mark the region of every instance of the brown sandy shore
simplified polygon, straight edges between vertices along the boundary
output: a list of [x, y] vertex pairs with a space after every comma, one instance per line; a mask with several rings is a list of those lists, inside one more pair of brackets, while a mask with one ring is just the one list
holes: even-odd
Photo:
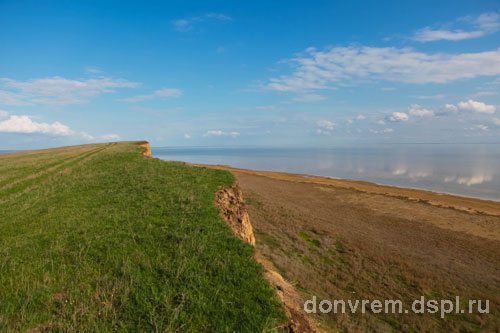
[[468, 309], [468, 299], [489, 300], [489, 314], [468, 313], [447, 315], [442, 320], [439, 314], [396, 314], [354, 313], [317, 315], [316, 319], [329, 331], [500, 331], [500, 203], [425, 191], [377, 185], [372, 183], [274, 172], [253, 171], [220, 166], [204, 166], [228, 170], [235, 174], [241, 187], [255, 235], [257, 251], [274, 265], [286, 280], [294, 284], [305, 301], [315, 295], [318, 299], [341, 300], [402, 300], [405, 309], [411, 308], [412, 301], [416, 299], [455, 300], [456, 295], [460, 297], [462, 309]]

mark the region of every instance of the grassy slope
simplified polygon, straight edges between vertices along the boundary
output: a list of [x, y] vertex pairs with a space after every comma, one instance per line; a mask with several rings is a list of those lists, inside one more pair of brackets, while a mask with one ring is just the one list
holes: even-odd
[[38, 327], [67, 330], [107, 331], [118, 329], [136, 330], [229, 331], [258, 331], [275, 326], [284, 315], [270, 288], [262, 277], [260, 266], [251, 259], [253, 248], [235, 238], [220, 217], [213, 201], [218, 186], [231, 184], [234, 178], [229, 172], [189, 167], [179, 163], [167, 163], [143, 157], [138, 153], [140, 148], [129, 143], [92, 145], [34, 152], [0, 155], [0, 330], [18, 330]]

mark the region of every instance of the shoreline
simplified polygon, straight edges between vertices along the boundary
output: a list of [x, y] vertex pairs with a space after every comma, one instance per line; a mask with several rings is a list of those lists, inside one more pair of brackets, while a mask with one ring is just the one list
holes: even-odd
[[375, 183], [366, 181], [342, 179], [321, 176], [270, 171], [260, 171], [238, 168], [222, 165], [196, 164], [181, 162], [194, 166], [226, 170], [232, 172], [237, 172], [277, 179], [287, 181], [309, 183], [344, 188], [354, 189], [361, 192], [389, 196], [416, 202], [426, 203], [435, 206], [454, 209], [467, 212], [473, 214], [483, 214], [495, 216], [500, 216], [500, 202], [489, 199], [484, 199], [462, 196], [450, 193], [432, 191], [423, 189], [407, 188]]

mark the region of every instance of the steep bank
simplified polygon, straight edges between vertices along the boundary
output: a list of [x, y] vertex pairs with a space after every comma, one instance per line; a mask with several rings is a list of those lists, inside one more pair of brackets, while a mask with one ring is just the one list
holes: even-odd
[[[267, 260], [256, 250], [255, 258], [264, 268], [266, 278], [274, 288], [279, 298], [285, 309], [287, 316], [290, 320], [286, 330], [290, 332], [321, 332], [316, 323], [303, 312], [301, 298], [295, 287], [284, 279], [274, 266], [271, 261]], [[255, 238], [249, 216], [245, 206], [241, 189], [236, 181], [231, 187], [219, 189], [215, 195], [215, 205], [220, 208], [220, 213], [237, 237], [255, 246]]]
[[136, 144], [144, 148], [141, 153], [142, 153], [142, 155], [150, 157], [152, 156], [151, 151], [150, 145], [149, 142], [143, 141], [145, 142], [140, 142]]
[[241, 190], [236, 182], [234, 185], [228, 188], [221, 188], [215, 195], [215, 204], [220, 210], [221, 214], [232, 230], [235, 235], [241, 239], [249, 243], [253, 246], [255, 245], [255, 239], [249, 217], [245, 207]]

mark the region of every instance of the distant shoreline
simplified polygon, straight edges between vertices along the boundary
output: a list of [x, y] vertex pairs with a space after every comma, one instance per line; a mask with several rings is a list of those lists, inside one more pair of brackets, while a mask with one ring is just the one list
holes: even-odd
[[500, 216], [500, 202], [489, 199], [484, 199], [457, 195], [452, 193], [436, 192], [423, 189], [399, 187], [391, 185], [379, 184], [373, 182], [343, 179], [321, 176], [270, 171], [260, 171], [237, 168], [221, 165], [196, 164], [186, 163], [190, 165], [231, 171], [267, 177], [286, 181], [312, 183], [320, 185], [325, 185], [343, 188], [351, 188], [366, 193], [377, 194], [399, 198], [411, 201], [415, 201], [437, 206], [455, 209], [475, 214], [484, 214], [496, 216]]

